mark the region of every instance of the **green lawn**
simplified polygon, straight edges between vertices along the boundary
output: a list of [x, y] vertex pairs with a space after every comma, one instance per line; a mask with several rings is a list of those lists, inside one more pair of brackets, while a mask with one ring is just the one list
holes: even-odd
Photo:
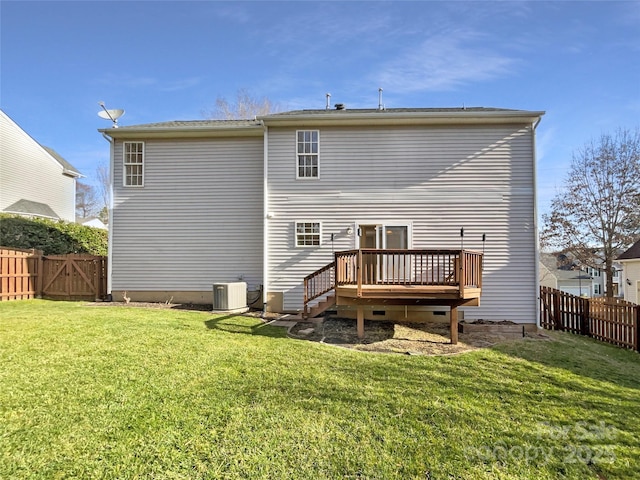
[[554, 341], [522, 341], [451, 357], [426, 357], [362, 353], [286, 338], [282, 329], [263, 326], [259, 320], [191, 311], [88, 306], [78, 303], [35, 301], [0, 302], [0, 478], [147, 478], [152, 479], [233, 478], [243, 479], [272, 478], [473, 479], [640, 478], [640, 355], [568, 334], [553, 334]]

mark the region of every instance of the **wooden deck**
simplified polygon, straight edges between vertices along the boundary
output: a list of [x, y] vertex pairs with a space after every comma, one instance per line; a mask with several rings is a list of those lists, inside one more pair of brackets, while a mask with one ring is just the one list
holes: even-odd
[[441, 304], [442, 301], [457, 301], [461, 299], [468, 300], [480, 298], [481, 288], [467, 288], [461, 293], [457, 286], [441, 285], [395, 285], [378, 284], [374, 285], [363, 285], [360, 289], [355, 285], [345, 285], [336, 287], [336, 291], [337, 297], [390, 300], [389, 299], [405, 300], [411, 304], [416, 300], [423, 300], [428, 302], [422, 304]]
[[[451, 337], [454, 344], [457, 340], [457, 307], [462, 306], [478, 306], [482, 290], [483, 253], [466, 250], [424, 250], [361, 249], [335, 253], [335, 261], [304, 278], [304, 317], [316, 316], [332, 304], [358, 306], [358, 334], [364, 336], [364, 319], [362, 305], [438, 305], [451, 307]], [[310, 302], [327, 295], [331, 298], [316, 306], [310, 306]]]

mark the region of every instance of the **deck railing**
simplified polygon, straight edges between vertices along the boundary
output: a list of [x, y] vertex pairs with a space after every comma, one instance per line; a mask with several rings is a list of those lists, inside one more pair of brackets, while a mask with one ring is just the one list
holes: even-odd
[[333, 262], [305, 277], [304, 282], [304, 305], [307, 306], [308, 302], [320, 297], [334, 289], [336, 284], [335, 279], [335, 262]]
[[359, 290], [364, 285], [412, 285], [457, 286], [461, 289], [468, 288], [482, 288], [482, 271], [483, 253], [466, 250], [423, 250], [387, 249], [360, 249], [335, 253], [336, 285], [357, 285]]
[[329, 292], [337, 286], [350, 285], [357, 285], [359, 296], [363, 286], [374, 285], [394, 285], [457, 286], [460, 291], [460, 296], [463, 297], [465, 288], [482, 288], [483, 253], [468, 250], [426, 249], [407, 250], [403, 249], [359, 249], [335, 252], [335, 261], [304, 278], [304, 298], [305, 306], [311, 301]]

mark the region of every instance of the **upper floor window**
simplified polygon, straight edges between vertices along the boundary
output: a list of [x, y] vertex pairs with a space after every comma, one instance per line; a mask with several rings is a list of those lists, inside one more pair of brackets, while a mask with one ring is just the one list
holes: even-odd
[[297, 132], [297, 178], [319, 178], [319, 130], [301, 130]]
[[144, 142], [123, 142], [123, 163], [124, 167], [123, 178], [123, 182], [124, 186], [144, 186]]

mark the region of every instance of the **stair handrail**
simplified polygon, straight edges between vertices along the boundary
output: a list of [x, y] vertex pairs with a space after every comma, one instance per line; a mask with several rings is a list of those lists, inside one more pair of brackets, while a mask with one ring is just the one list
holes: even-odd
[[335, 289], [335, 268], [336, 262], [334, 261], [308, 275], [304, 279], [304, 312], [307, 313], [309, 301], [310, 302], [320, 297], [334, 289]]

